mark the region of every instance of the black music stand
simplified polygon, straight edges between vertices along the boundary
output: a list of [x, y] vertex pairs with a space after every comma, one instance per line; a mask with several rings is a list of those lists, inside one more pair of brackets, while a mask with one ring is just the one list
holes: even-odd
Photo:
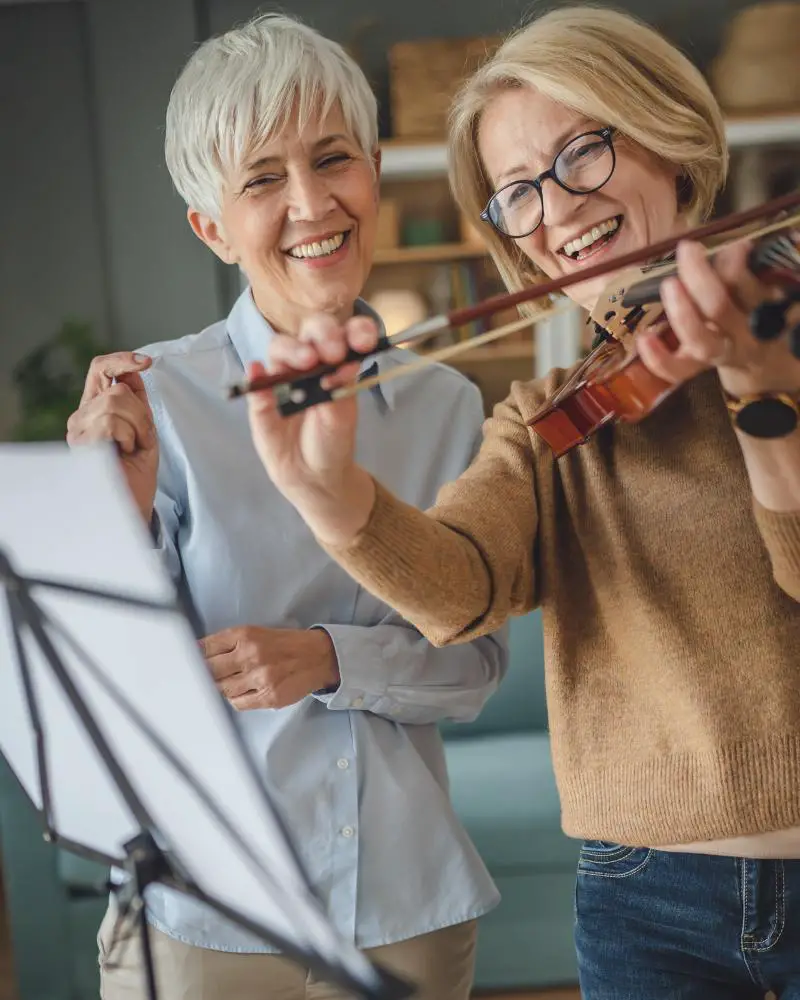
[[136, 915], [149, 998], [157, 1000], [156, 978], [149, 942], [145, 895], [148, 885], [160, 884], [195, 897], [321, 977], [366, 1000], [400, 1000], [413, 994], [413, 987], [369, 962], [356, 948], [338, 938], [319, 905], [276, 806], [247, 753], [229, 710], [215, 689], [173, 587], [151, 546], [109, 446], [70, 451], [63, 445], [1, 445], [0, 450], [0, 740], [0, 750], [43, 821], [46, 838], [88, 858], [127, 870], [129, 878], [119, 889], [120, 918]]

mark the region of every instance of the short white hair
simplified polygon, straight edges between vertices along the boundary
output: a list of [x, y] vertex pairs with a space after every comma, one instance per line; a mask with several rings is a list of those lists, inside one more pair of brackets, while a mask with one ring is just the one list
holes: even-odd
[[225, 181], [269, 138], [280, 133], [296, 108], [301, 129], [315, 114], [324, 117], [338, 102], [348, 129], [365, 154], [372, 157], [378, 146], [377, 101], [362, 70], [340, 45], [298, 21], [283, 14], [268, 13], [203, 43], [192, 55], [172, 89], [166, 116], [165, 157], [172, 180], [188, 206], [218, 220]]

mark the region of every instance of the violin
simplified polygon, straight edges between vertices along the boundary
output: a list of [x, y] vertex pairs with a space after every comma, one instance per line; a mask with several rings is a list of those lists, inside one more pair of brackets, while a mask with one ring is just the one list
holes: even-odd
[[[679, 348], [678, 339], [665, 320], [659, 294], [661, 282], [676, 272], [672, 263], [653, 268], [623, 274], [601, 295], [589, 318], [601, 341], [572, 375], [527, 423], [547, 443], [557, 458], [585, 442], [600, 428], [613, 421], [635, 423], [646, 417], [680, 386], [659, 378], [646, 367], [638, 353], [635, 334], [652, 330], [664, 346], [673, 352]], [[786, 328], [787, 313], [792, 303], [800, 301], [800, 222], [788, 223], [786, 232], [774, 232], [759, 239], [748, 256], [748, 267], [759, 280], [783, 292], [779, 299], [762, 303], [751, 315], [751, 329], [757, 340], [768, 341], [781, 336]], [[800, 327], [800, 323], [789, 332], [790, 351], [800, 359]]]
[[[286, 417], [318, 404], [351, 395], [390, 378], [409, 374], [418, 366], [458, 355], [552, 314], [556, 295], [572, 285], [612, 272], [619, 274], [600, 299], [590, 318], [604, 338], [567, 381], [528, 423], [544, 439], [558, 457], [587, 440], [598, 429], [613, 420], [636, 422], [646, 416], [676, 388], [650, 373], [636, 352], [635, 334], [654, 328], [668, 349], [677, 350], [678, 340], [665, 322], [659, 296], [660, 281], [674, 272], [674, 266], [663, 261], [683, 239], [700, 241], [726, 234], [755, 241], [748, 263], [755, 275], [783, 293], [781, 301], [763, 303], [752, 315], [753, 335], [764, 340], [784, 335], [787, 310], [793, 301], [800, 301], [800, 214], [785, 219], [786, 212], [800, 208], [800, 192], [794, 192], [759, 206], [707, 224], [677, 236], [559, 278], [542, 281], [515, 292], [496, 295], [484, 301], [429, 318], [390, 337], [382, 336], [374, 349], [364, 355], [352, 349], [339, 365], [320, 365], [310, 371], [291, 370], [280, 374], [268, 374], [228, 387], [229, 399], [265, 389], [274, 390], [279, 412]], [[461, 326], [508, 308], [540, 300], [548, 305], [524, 319], [424, 356], [416, 363], [343, 387], [328, 389], [323, 384], [326, 376], [337, 371], [342, 365]], [[800, 358], [800, 325], [789, 333], [791, 351]], [[741, 229], [760, 219], [781, 220], [749, 234]], [[714, 248], [730, 245], [730, 239]]]

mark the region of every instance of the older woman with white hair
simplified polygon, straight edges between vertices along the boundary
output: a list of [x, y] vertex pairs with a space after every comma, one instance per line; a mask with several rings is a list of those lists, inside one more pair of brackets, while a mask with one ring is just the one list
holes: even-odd
[[[577, 879], [576, 936], [583, 997], [590, 1000], [762, 1000], [767, 989], [785, 999], [800, 997], [800, 364], [784, 338], [758, 342], [751, 333], [747, 314], [770, 295], [747, 268], [747, 246], [727, 246], [711, 263], [697, 243], [678, 244], [677, 275], [661, 285], [662, 306], [679, 345], [673, 352], [653, 329], [636, 337], [640, 359], [649, 371], [677, 388], [643, 423], [607, 425], [582, 446], [557, 459], [529, 422], [571, 373], [557, 370], [538, 382], [516, 382], [485, 428], [483, 448], [470, 470], [444, 490], [426, 514], [413, 509], [359, 467], [351, 449], [355, 414], [351, 398], [283, 421], [268, 390], [250, 396], [253, 435], [268, 473], [340, 564], [442, 646], [469, 640], [540, 604], [546, 637], [548, 712], [564, 830], [584, 841]], [[652, 29], [621, 13], [577, 6], [548, 13], [514, 34], [466, 85], [452, 109], [450, 145], [454, 190], [463, 209], [479, 225], [510, 288], [582, 270], [680, 234], [709, 212], [726, 175], [727, 157], [721, 113], [699, 71]], [[320, 316], [304, 325], [304, 344], [276, 340], [272, 357], [295, 368], [375, 343], [360, 325]], [[610, 275], [571, 285], [570, 294], [583, 306], [594, 308]]]
[[[265, 358], [276, 331], [294, 336], [307, 316], [324, 310], [342, 322], [368, 309], [359, 297], [372, 261], [378, 205], [377, 104], [361, 71], [339, 46], [289, 18], [269, 14], [200, 46], [176, 82], [167, 112], [166, 151], [170, 173], [187, 204], [190, 227], [223, 261], [240, 266], [250, 284], [226, 319], [193, 336], [94, 361], [81, 405], [68, 425], [72, 445], [109, 437], [117, 442], [129, 486], [176, 580], [182, 578], [203, 627], [202, 647], [220, 691], [239, 712], [238, 723], [280, 805], [315, 889], [338, 932], [388, 968], [417, 984], [420, 1000], [467, 1000], [472, 982], [477, 918], [495, 905], [499, 894], [451, 808], [438, 719], [473, 719], [506, 670], [504, 637], [487, 635], [459, 648], [436, 649], [396, 613], [359, 588], [319, 547], [305, 526], [265, 476], [250, 438], [245, 404], [229, 404], [223, 389], [254, 360]], [[484, 412], [478, 391], [462, 375], [438, 365], [421, 381], [373, 389], [363, 398], [359, 458], [412, 504], [428, 506], [442, 484], [465, 469], [476, 449]], [[147, 903], [161, 999], [324, 1000], [341, 995], [198, 902], [152, 886]], [[111, 950], [116, 912], [113, 904], [99, 936], [104, 1000], [145, 997], [141, 958], [127, 927], [120, 946]], [[387, 371], [407, 363], [401, 351], [365, 363], [364, 371]]]

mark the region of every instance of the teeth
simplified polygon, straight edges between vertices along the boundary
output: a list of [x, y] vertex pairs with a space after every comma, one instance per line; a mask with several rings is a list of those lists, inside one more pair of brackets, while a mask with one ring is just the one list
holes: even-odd
[[340, 233], [322, 241], [299, 245], [291, 248], [288, 252], [290, 256], [301, 259], [304, 258], [314, 258], [328, 255], [336, 251], [343, 244], [346, 233]]
[[619, 219], [616, 217], [607, 220], [599, 225], [592, 228], [580, 236], [566, 243], [562, 248], [562, 252], [569, 256], [575, 256], [582, 250], [591, 245], [603, 236], [616, 231], [619, 225]]

